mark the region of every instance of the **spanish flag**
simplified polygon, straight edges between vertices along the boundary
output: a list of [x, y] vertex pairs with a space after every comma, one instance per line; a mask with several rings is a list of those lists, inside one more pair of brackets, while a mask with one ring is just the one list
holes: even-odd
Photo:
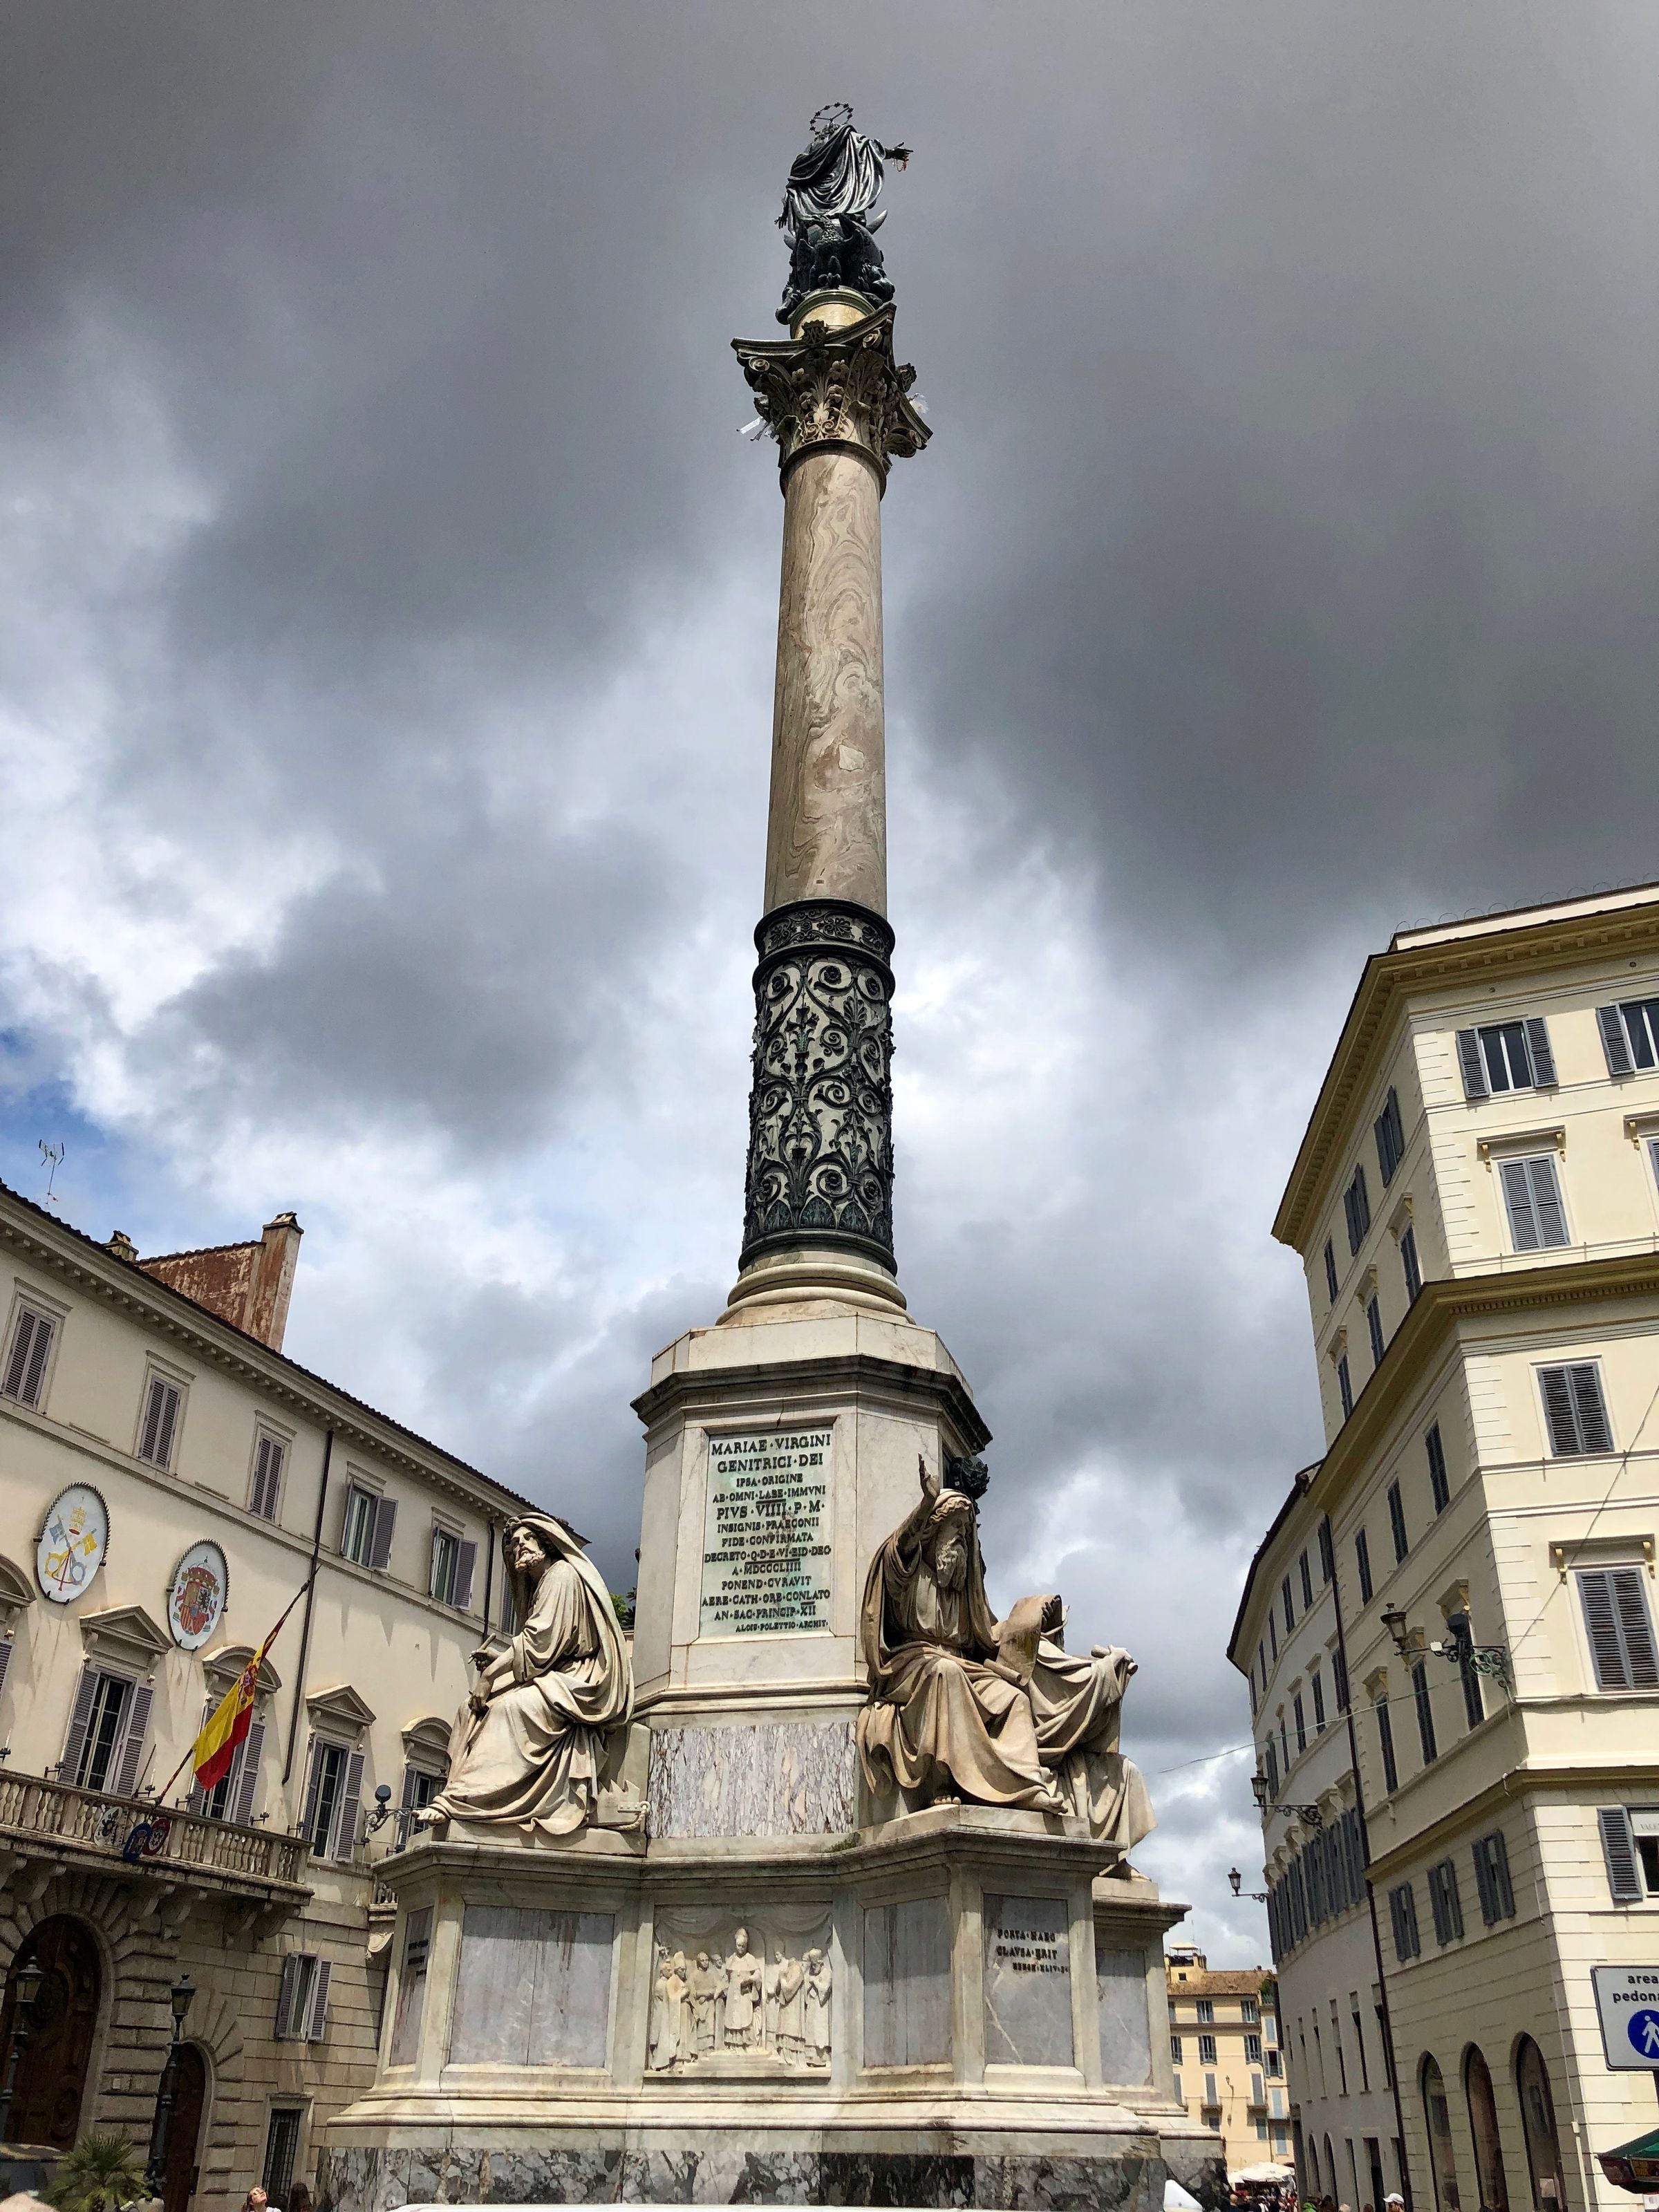
[[194, 1744], [191, 1758], [197, 1784], [204, 1790], [212, 1790], [228, 1772], [237, 1748], [247, 1735], [251, 1725], [259, 1668], [271, 1638], [268, 1636], [205, 1723]]

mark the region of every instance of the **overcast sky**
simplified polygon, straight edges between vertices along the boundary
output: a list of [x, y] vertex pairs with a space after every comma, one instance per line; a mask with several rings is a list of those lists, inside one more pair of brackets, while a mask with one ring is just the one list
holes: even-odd
[[630, 1401], [656, 1347], [719, 1312], [738, 1247], [780, 521], [774, 454], [732, 435], [751, 410], [728, 340], [775, 334], [781, 179], [821, 101], [917, 149], [883, 237], [935, 441], [894, 472], [886, 506], [900, 1271], [913, 1307], [962, 1361], [995, 1437], [985, 1539], [994, 1597], [1060, 1586], [1078, 1642], [1125, 1641], [1141, 1658], [1126, 1731], [1164, 1819], [1141, 1854], [1221, 1963], [1265, 1956], [1264, 1924], [1224, 1884], [1261, 1863], [1248, 1780], [1246, 1698], [1222, 1654], [1248, 1555], [1319, 1432], [1300, 1272], [1268, 1222], [1362, 958], [1401, 922], [1654, 874], [1659, 53], [1650, 0], [969, 5], [708, 5], [12, 1], [0, 111], [0, 1176], [38, 1197], [40, 1139], [63, 1140], [65, 1218], [154, 1250], [239, 1236], [289, 1206], [307, 1231], [288, 1341], [295, 1356], [577, 1521], [614, 1583], [631, 1582], [641, 1458]]

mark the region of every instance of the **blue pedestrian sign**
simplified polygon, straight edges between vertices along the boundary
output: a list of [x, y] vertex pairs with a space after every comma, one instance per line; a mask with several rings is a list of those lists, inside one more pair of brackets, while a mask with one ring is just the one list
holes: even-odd
[[1659, 2076], [1659, 1966], [1597, 1966], [1591, 1971], [1606, 2063], [1613, 2070], [1651, 2071]]

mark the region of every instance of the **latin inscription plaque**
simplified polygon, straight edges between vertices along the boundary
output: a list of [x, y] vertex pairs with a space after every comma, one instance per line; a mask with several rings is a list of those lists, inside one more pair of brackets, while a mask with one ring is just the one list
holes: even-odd
[[830, 1459], [833, 1423], [814, 1427], [710, 1437], [700, 1626], [702, 1635], [751, 1635], [829, 1629], [830, 1623]]
[[985, 2057], [988, 2063], [1068, 2066], [1073, 2063], [1070, 1970], [1070, 1914], [1064, 1899], [987, 1894], [983, 1903], [985, 1940]]

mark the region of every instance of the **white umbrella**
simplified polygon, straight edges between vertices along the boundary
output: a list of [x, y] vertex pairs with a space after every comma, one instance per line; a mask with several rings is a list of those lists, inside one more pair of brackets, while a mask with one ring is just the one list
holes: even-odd
[[1287, 2165], [1267, 2161], [1231, 2172], [1228, 2179], [1232, 2183], [1279, 2185], [1293, 2178], [1294, 2168]]
[[1164, 2212], [1201, 2212], [1197, 2202], [1173, 2177], [1165, 2177], [1164, 2203]]

